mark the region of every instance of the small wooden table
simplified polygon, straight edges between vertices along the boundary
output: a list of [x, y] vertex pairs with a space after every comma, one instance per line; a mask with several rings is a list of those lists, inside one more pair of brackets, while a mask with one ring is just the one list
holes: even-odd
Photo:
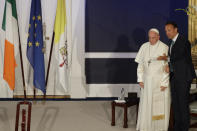
[[130, 101], [123, 103], [117, 103], [114, 101], [113, 100], [111, 104], [112, 108], [112, 120], [111, 125], [114, 126], [115, 126], [115, 106], [122, 107], [124, 108], [124, 121], [123, 128], [127, 128], [128, 126], [127, 121], [128, 123], [127, 112], [128, 107], [136, 105], [136, 122], [137, 120], [138, 112], [139, 98], [135, 99], [134, 99]]

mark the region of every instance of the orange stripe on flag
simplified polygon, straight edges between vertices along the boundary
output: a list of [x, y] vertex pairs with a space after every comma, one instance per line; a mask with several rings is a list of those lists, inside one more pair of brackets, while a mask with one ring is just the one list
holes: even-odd
[[5, 45], [4, 60], [4, 72], [3, 77], [7, 82], [11, 90], [14, 90], [15, 86], [15, 72], [16, 62], [14, 52], [14, 45], [7, 40], [5, 40]]

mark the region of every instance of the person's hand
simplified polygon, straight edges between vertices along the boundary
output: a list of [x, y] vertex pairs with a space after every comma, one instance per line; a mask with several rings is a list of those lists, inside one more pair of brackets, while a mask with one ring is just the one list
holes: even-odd
[[143, 88], [144, 88], [144, 83], [143, 82], [139, 82], [140, 87]]
[[164, 52], [163, 56], [160, 56], [156, 59], [158, 60], [162, 60], [167, 61], [167, 57], [165, 53]]
[[163, 91], [168, 87], [161, 86], [160, 89], [161, 87], [161, 91]]
[[168, 73], [170, 72], [169, 67], [167, 64], [164, 68], [164, 70], [167, 74]]

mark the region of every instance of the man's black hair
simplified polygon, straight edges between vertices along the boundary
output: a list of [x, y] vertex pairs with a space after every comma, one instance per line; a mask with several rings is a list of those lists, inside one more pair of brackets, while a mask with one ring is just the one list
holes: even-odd
[[171, 25], [175, 28], [178, 28], [177, 24], [175, 23], [177, 22], [171, 21], [167, 21], [165, 25]]

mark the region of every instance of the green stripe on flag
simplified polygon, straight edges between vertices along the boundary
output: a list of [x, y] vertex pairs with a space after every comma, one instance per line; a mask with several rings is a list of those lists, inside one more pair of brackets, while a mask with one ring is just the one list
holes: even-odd
[[2, 28], [5, 32], [6, 28], [6, 11], [7, 7], [7, 3], [8, 1], [10, 5], [11, 3], [12, 12], [12, 16], [16, 19], [17, 19], [17, 15], [16, 4], [15, 0], [6, 0], [5, 2], [4, 13], [2, 25]]
[[2, 28], [5, 32], [6, 26], [6, 6], [7, 8], [6, 4], [7, 5], [5, 1], [5, 3], [4, 12], [2, 25]]
[[17, 15], [16, 4], [15, 0], [7, 0], [7, 3], [8, 1], [11, 5], [12, 9], [12, 16], [16, 18], [17, 20]]

